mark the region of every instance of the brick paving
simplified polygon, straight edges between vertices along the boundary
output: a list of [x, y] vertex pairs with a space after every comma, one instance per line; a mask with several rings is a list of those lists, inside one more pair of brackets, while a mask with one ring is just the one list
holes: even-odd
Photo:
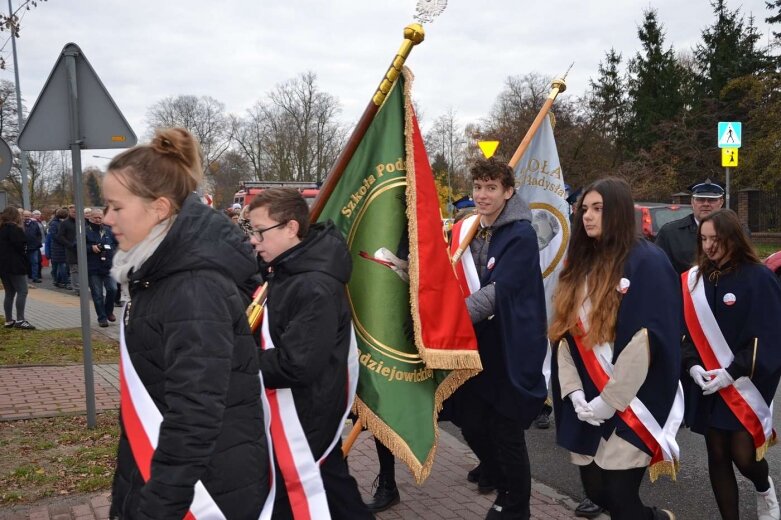
[[[438, 449], [432, 474], [422, 486], [416, 485], [410, 473], [401, 463], [397, 463], [397, 481], [401, 496], [401, 503], [376, 516], [381, 520], [471, 520], [484, 518], [493, 500], [493, 494], [479, 495], [475, 485], [466, 481], [466, 474], [476, 463], [474, 456], [466, 446], [451, 434], [441, 430]], [[83, 366], [58, 366], [0, 367], [0, 420], [11, 420], [67, 414], [85, 413]], [[104, 493], [58, 497], [27, 505], [0, 507], [0, 520], [95, 520], [108, 518], [109, 496]], [[38, 288], [30, 291], [27, 309], [27, 319], [42, 329], [71, 328], [80, 326], [78, 298], [63, 293]], [[532, 520], [555, 520], [575, 518], [572, 511], [577, 502], [540, 483], [533, 482], [531, 504]], [[351, 471], [358, 482], [365, 500], [370, 497], [372, 483], [379, 468], [372, 437], [364, 432], [356, 443], [349, 457]], [[97, 410], [117, 409], [118, 405], [118, 377], [116, 364], [94, 366]], [[119, 327], [113, 326], [99, 331], [115, 338]]]
[[[397, 463], [397, 482], [401, 497], [401, 503], [375, 516], [380, 520], [478, 520], [484, 518], [493, 501], [494, 494], [481, 495], [477, 493], [476, 485], [466, 482], [466, 473], [476, 464], [474, 456], [457, 438], [442, 430], [434, 466], [430, 476], [422, 486], [416, 485], [410, 473], [401, 463]], [[108, 492], [51, 500], [28, 506], [0, 508], [0, 520], [103, 520], [107, 518], [109, 502]], [[559, 494], [550, 488], [535, 482], [532, 489], [531, 508], [531, 520], [558, 520], [575, 518], [571, 511], [576, 504], [571, 498]], [[350, 471], [358, 482], [364, 499], [370, 499], [371, 486], [378, 469], [375, 447], [371, 435], [363, 432], [349, 455]]]
[[[85, 413], [86, 405], [86, 395], [83, 365], [70, 365], [68, 366], [48, 366], [0, 367], [0, 421], [3, 421]], [[96, 411], [118, 409], [119, 402], [117, 365], [97, 365], [93, 366]]]

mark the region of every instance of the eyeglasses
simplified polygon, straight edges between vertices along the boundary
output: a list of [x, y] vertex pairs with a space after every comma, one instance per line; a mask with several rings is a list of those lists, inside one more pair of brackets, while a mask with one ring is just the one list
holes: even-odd
[[266, 228], [252, 228], [250, 231], [252, 236], [255, 237], [258, 242], [263, 242], [264, 239], [262, 234], [272, 229], [281, 227], [287, 224], [287, 222], [281, 222], [277, 224]]

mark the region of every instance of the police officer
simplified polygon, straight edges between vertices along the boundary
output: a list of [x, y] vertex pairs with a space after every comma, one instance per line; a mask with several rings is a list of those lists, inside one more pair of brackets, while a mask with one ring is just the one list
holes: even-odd
[[705, 181], [689, 187], [692, 193], [691, 201], [693, 213], [683, 218], [665, 224], [657, 234], [656, 243], [667, 255], [676, 271], [682, 273], [690, 268], [695, 261], [697, 246], [697, 237], [699, 222], [708, 215], [720, 209], [724, 202], [724, 188], [707, 178]]

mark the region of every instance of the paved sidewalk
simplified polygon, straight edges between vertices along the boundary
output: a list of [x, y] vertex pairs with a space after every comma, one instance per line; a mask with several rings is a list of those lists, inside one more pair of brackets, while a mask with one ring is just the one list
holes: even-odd
[[[493, 502], [494, 494], [478, 495], [475, 484], [466, 483], [466, 474], [475, 464], [475, 457], [459, 440], [441, 430], [438, 450], [431, 475], [422, 486], [417, 486], [409, 472], [401, 463], [397, 463], [397, 481], [401, 496], [401, 503], [375, 516], [380, 520], [482, 520]], [[103, 520], [107, 518], [109, 501], [108, 492], [57, 499], [29, 506], [6, 508], [0, 508], [0, 520]], [[535, 482], [532, 487], [531, 520], [561, 520], [574, 518], [572, 510], [576, 504], [573, 500], [557, 493], [549, 487]], [[365, 500], [370, 497], [372, 483], [377, 471], [376, 447], [370, 434], [363, 432], [349, 455], [350, 471], [358, 482]]]
[[[51, 330], [81, 327], [80, 299], [69, 291], [44, 289], [35, 284], [29, 284], [25, 313], [25, 318], [38, 329], [45, 330]], [[88, 293], [91, 330], [116, 340], [119, 338], [119, 329], [118, 322], [112, 323], [106, 328], [99, 328], [92, 301]], [[0, 301], [4, 296], [4, 291], [0, 289]], [[118, 314], [119, 308], [114, 313]]]

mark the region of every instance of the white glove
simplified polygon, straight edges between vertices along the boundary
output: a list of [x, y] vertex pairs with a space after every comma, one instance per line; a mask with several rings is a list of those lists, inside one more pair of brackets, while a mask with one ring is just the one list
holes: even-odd
[[573, 404], [579, 420], [583, 421], [595, 426], [601, 425], [603, 421], [597, 420], [593, 418], [593, 413], [586, 400], [584, 392], [581, 390], [577, 390], [569, 394], [569, 396]]
[[601, 420], [598, 420], [593, 417], [593, 412], [587, 404], [586, 408], [581, 411], [578, 415], [579, 420], [586, 422], [594, 426], [599, 426], [605, 421]]
[[586, 394], [583, 393], [583, 390], [576, 390], [569, 395], [569, 400], [572, 401], [572, 404], [575, 408], [575, 413], [578, 413], [586, 409], [586, 405], [588, 405], [588, 401], [586, 401]]
[[703, 395], [709, 395], [715, 393], [721, 389], [731, 385], [734, 383], [734, 379], [730, 375], [724, 368], [720, 368], [703, 373], [710, 378], [709, 382], [703, 386]]
[[603, 421], [611, 418], [617, 410], [605, 402], [601, 396], [597, 396], [588, 403], [588, 405], [592, 412], [592, 417], [596, 420]]
[[587, 402], [583, 390], [576, 390], [569, 394], [569, 397], [573, 404], [576, 413], [581, 413], [587, 409]]
[[704, 389], [706, 384], [710, 381], [710, 378], [706, 375], [707, 373], [703, 367], [699, 365], [694, 365], [689, 369], [689, 373], [691, 377], [698, 386], [702, 389]]

